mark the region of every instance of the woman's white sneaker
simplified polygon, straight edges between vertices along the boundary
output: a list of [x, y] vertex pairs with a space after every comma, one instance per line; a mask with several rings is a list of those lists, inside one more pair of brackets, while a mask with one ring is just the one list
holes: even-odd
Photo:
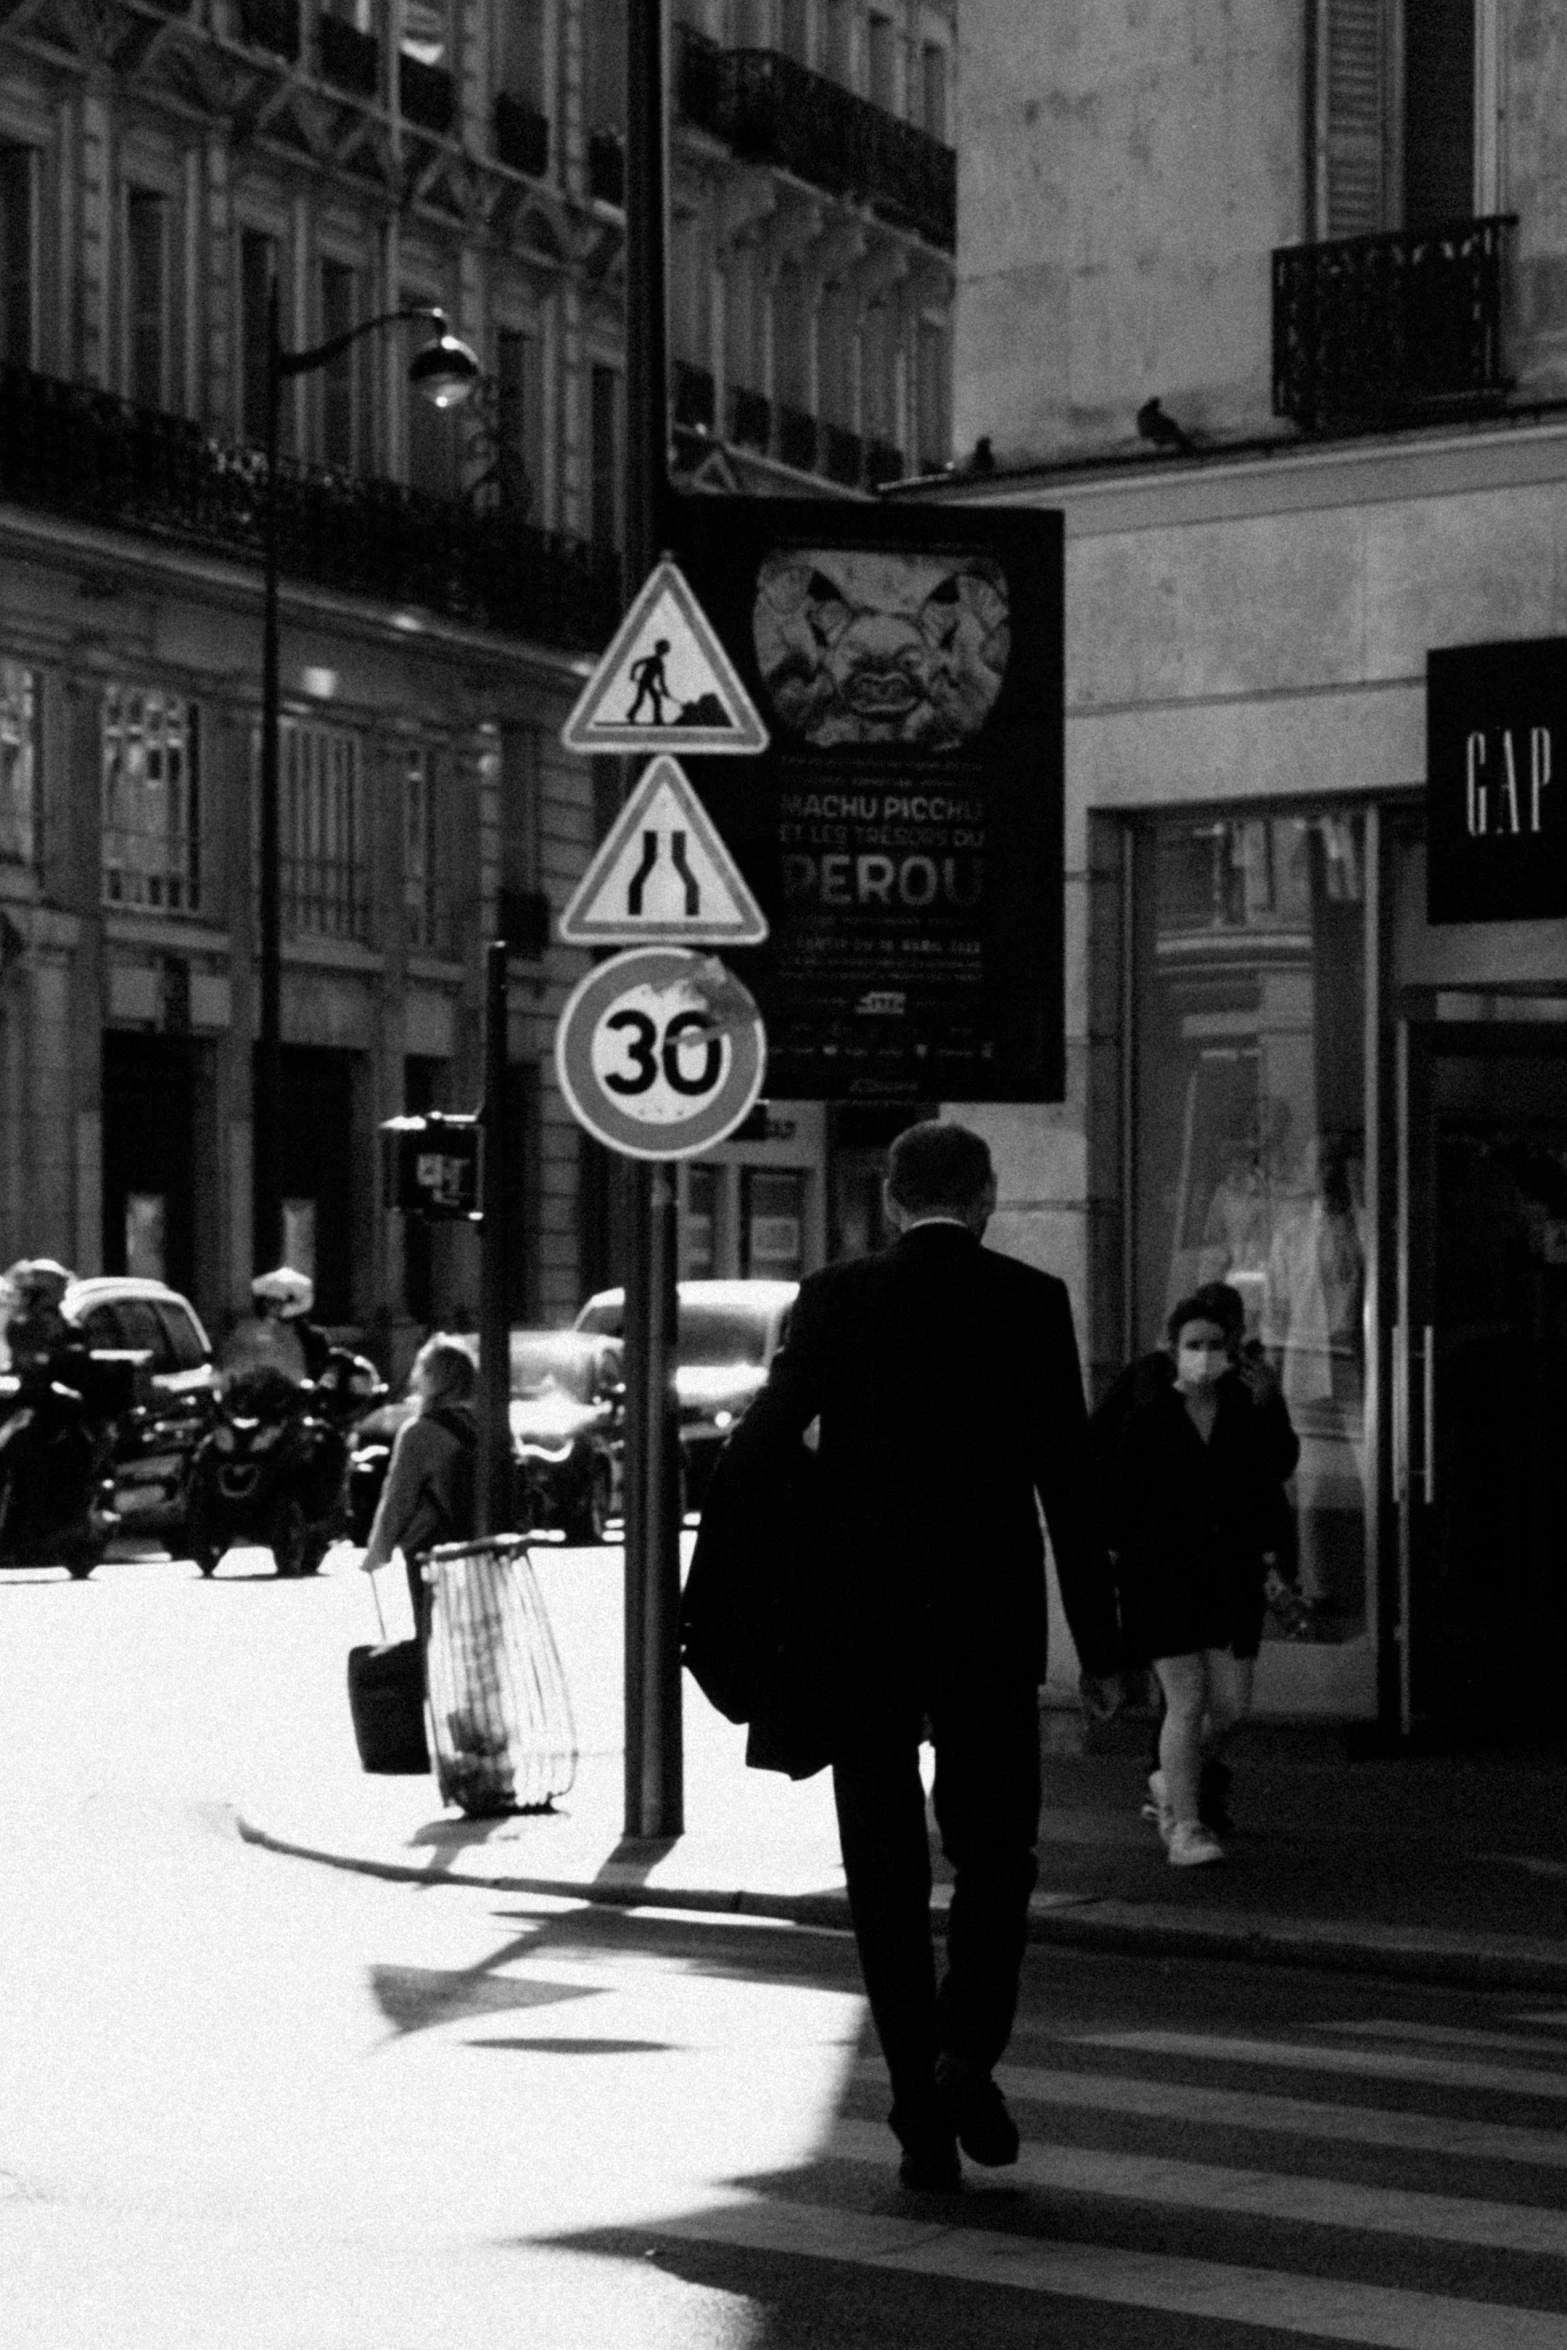
[[1175, 1866], [1200, 1866], [1222, 1861], [1225, 1857], [1224, 1847], [1214, 1833], [1199, 1822], [1182, 1822], [1172, 1824], [1165, 1837], [1169, 1862]]

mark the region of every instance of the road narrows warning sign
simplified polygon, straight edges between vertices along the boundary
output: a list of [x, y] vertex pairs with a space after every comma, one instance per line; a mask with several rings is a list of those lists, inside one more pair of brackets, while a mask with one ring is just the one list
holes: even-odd
[[565, 747], [582, 754], [652, 751], [750, 755], [766, 749], [768, 733], [729, 656], [676, 564], [666, 559], [657, 564], [625, 616], [561, 732]]
[[768, 923], [677, 759], [663, 755], [650, 762], [559, 918], [561, 941], [581, 945], [653, 943], [750, 945], [766, 938]]

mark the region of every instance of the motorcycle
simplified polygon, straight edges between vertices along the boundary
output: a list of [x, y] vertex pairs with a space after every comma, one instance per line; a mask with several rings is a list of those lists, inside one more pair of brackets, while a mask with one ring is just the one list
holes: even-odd
[[47, 1378], [25, 1380], [0, 1425], [0, 1565], [64, 1564], [74, 1580], [91, 1576], [118, 1524], [105, 1428], [76, 1388]]
[[298, 1380], [266, 1364], [221, 1381], [211, 1401], [212, 1424], [196, 1450], [192, 1465], [188, 1509], [188, 1546], [202, 1576], [209, 1578], [230, 1546], [249, 1542], [270, 1549], [279, 1578], [314, 1574], [331, 1544], [348, 1532], [349, 1432], [386, 1392], [372, 1363], [343, 1349], [334, 1349], [319, 1380]]

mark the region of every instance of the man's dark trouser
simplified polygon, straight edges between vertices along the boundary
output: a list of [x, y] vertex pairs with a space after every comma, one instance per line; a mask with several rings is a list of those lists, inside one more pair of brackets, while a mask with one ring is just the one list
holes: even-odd
[[[1040, 1783], [1038, 1694], [1031, 1682], [954, 1687], [937, 1684], [879, 1703], [850, 1732], [833, 1764], [834, 1790], [850, 1906], [870, 2008], [892, 2081], [892, 2127], [902, 2138], [934, 2121], [933, 2067], [938, 2052], [953, 2052], [988, 2070], [998, 2060], [1010, 2037], [1026, 1940], [1029, 1898], [1036, 1881]], [[929, 1718], [936, 1758], [933, 1803], [943, 1849], [955, 1872], [947, 1926], [947, 1967], [938, 1992], [930, 1923], [931, 1865], [919, 1755], [922, 1727]]]

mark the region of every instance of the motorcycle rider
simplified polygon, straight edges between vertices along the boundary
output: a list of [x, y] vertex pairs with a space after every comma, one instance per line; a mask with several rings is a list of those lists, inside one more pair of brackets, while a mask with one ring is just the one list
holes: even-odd
[[[327, 1368], [333, 1349], [326, 1332], [310, 1318], [315, 1286], [308, 1276], [285, 1264], [255, 1277], [251, 1285], [255, 1316], [262, 1327], [245, 1333], [255, 1354], [297, 1379], [319, 1380]], [[290, 1369], [296, 1360], [300, 1368]]]
[[45, 1483], [36, 1490], [46, 1518], [88, 1510], [108, 1453], [108, 1424], [94, 1378], [91, 1351], [82, 1332], [65, 1319], [61, 1304], [74, 1275], [55, 1259], [19, 1259], [0, 1280], [6, 1347], [18, 1383], [15, 1408], [32, 1414], [31, 1476], [42, 1470]]

